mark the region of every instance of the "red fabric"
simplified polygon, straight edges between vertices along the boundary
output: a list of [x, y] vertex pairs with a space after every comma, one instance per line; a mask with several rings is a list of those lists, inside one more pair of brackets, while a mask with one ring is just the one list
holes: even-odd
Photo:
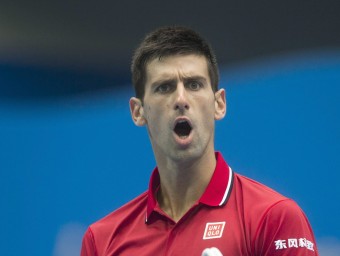
[[205, 192], [197, 203], [176, 223], [172, 220], [162, 211], [153, 195], [159, 186], [159, 176], [156, 168], [151, 178], [149, 190], [122, 207], [90, 226], [84, 236], [83, 241], [81, 256], [126, 255], [200, 255], [205, 248], [216, 247], [225, 255], [259, 255], [263, 256], [290, 255], [318, 255], [313, 233], [306, 217], [296, 203], [261, 184], [232, 172], [219, 153], [216, 153], [217, 165], [213, 176]]

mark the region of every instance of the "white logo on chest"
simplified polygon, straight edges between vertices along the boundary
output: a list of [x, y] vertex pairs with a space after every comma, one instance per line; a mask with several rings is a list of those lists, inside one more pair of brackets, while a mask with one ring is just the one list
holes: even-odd
[[208, 222], [206, 225], [203, 237], [204, 240], [209, 239], [221, 238], [222, 236], [225, 225], [225, 222]]

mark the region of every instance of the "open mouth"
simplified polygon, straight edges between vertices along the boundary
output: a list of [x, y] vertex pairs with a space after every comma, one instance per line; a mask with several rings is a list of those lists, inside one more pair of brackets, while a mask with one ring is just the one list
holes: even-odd
[[175, 126], [174, 131], [179, 137], [184, 138], [188, 136], [189, 136], [190, 132], [191, 132], [192, 128], [189, 122], [185, 120], [181, 120], [177, 122]]

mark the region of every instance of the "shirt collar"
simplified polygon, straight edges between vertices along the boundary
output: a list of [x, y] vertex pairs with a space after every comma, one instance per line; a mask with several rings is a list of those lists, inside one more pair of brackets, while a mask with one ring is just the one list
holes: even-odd
[[[232, 189], [233, 181], [233, 172], [231, 168], [227, 164], [223, 158], [220, 152], [215, 152], [216, 160], [216, 166], [212, 177], [205, 191], [198, 202], [209, 206], [220, 206], [225, 205], [228, 199]], [[156, 193], [159, 188], [160, 182], [160, 178], [157, 166], [151, 175], [148, 192], [147, 208], [146, 217], [146, 223], [149, 218], [151, 214], [154, 210], [157, 204]]]

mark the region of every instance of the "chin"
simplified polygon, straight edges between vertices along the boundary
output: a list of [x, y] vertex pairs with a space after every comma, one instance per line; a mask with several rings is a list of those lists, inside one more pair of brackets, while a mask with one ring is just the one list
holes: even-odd
[[199, 158], [204, 154], [204, 150], [200, 149], [194, 148], [187, 147], [189, 148], [182, 149], [179, 149], [172, 153], [173, 159], [174, 160], [179, 162], [184, 161], [188, 161], [195, 160]]

